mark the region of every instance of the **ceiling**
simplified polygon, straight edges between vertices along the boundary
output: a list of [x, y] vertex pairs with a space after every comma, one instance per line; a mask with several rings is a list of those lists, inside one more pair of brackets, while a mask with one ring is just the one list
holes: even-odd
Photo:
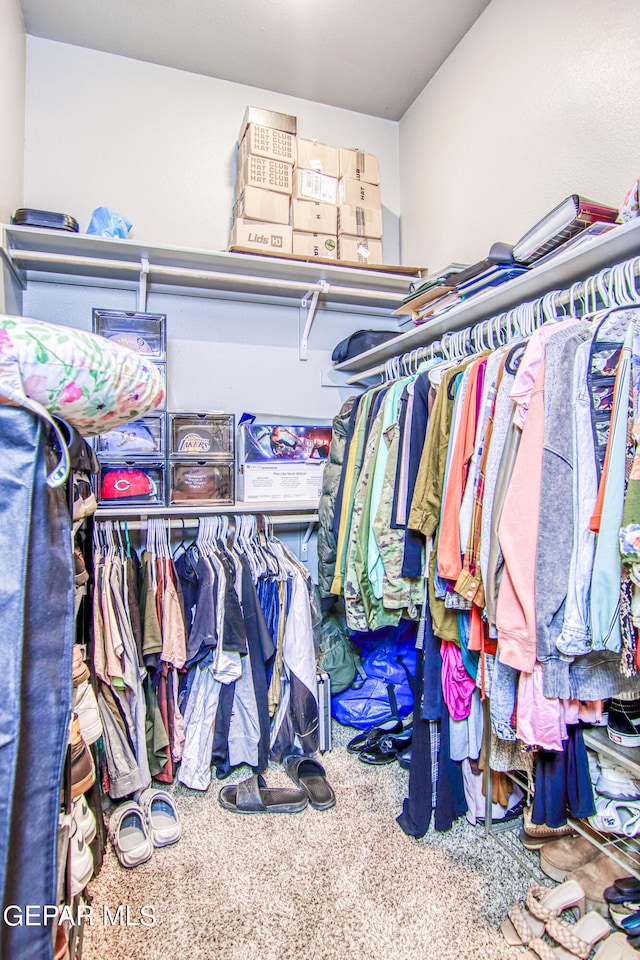
[[491, 0], [20, 0], [28, 34], [240, 83], [398, 121]]

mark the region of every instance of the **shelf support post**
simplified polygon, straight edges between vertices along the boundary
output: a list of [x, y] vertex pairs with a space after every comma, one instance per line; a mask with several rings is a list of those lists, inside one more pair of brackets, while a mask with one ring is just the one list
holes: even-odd
[[149, 259], [145, 257], [141, 257], [140, 268], [140, 275], [138, 287], [138, 312], [146, 312], [147, 292], [147, 287], [149, 271]]
[[308, 343], [309, 337], [315, 318], [319, 297], [321, 293], [326, 293], [329, 289], [329, 285], [325, 280], [321, 280], [318, 287], [314, 290], [307, 293], [301, 302], [301, 307], [308, 310], [306, 321], [300, 342], [299, 353], [299, 359], [305, 362], [308, 358]]
[[300, 554], [301, 552], [301, 559], [306, 559], [308, 555], [308, 545], [314, 530], [316, 520], [311, 520], [308, 525], [305, 533], [302, 540], [301, 545]]

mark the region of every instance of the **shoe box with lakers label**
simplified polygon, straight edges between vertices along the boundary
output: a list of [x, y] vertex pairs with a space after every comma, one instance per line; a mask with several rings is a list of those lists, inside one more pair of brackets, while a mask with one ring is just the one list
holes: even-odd
[[215, 411], [173, 412], [168, 414], [169, 458], [169, 504], [198, 504], [233, 504], [235, 499], [234, 491], [235, 469], [235, 419], [233, 415]]

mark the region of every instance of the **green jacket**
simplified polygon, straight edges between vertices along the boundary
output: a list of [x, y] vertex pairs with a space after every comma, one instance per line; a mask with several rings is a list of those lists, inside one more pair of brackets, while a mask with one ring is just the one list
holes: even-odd
[[350, 397], [343, 405], [333, 421], [333, 431], [329, 454], [323, 473], [322, 491], [319, 505], [318, 548], [318, 582], [321, 598], [325, 599], [333, 596], [331, 590], [335, 569], [337, 544], [333, 529], [335, 502], [340, 480], [346, 444], [346, 435], [355, 397]]

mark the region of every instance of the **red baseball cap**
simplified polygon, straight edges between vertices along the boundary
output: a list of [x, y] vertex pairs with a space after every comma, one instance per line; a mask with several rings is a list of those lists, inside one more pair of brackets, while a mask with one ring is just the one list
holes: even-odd
[[122, 501], [157, 500], [158, 496], [157, 485], [149, 475], [140, 469], [130, 468], [107, 470], [103, 476], [101, 488], [101, 499], [105, 500], [110, 499]]

